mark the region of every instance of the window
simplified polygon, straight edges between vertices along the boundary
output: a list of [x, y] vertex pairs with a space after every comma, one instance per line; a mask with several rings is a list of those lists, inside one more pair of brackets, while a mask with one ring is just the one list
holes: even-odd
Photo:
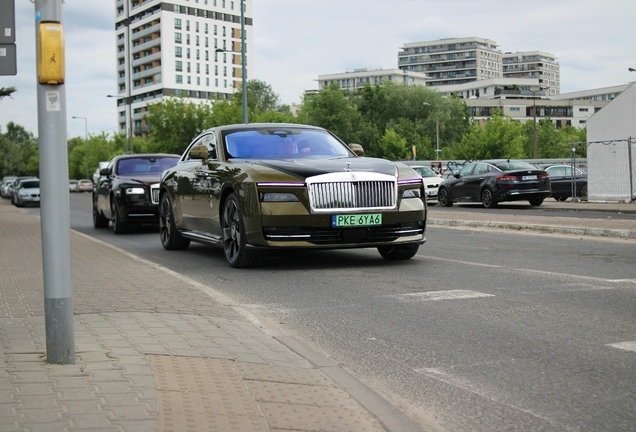
[[196, 49], [196, 53], [195, 53], [196, 55], [195, 56], [198, 61], [200, 58], [200, 50], [198, 49]]
[[199, 22], [197, 22], [199, 21], [195, 22], [195, 32], [199, 32]]
[[181, 29], [181, 19], [177, 18], [176, 19], [175, 17], [174, 22], [175, 29]]
[[199, 87], [200, 85], [200, 77], [198, 77], [196, 78], [197, 84]]
[[187, 84], [191, 84], [191, 77], [189, 76], [187, 76]]
[[176, 61], [175, 64], [175, 70], [179, 72], [181, 72], [183, 69], [182, 61]]
[[181, 84], [183, 83], [183, 79], [182, 75], [177, 75], [175, 76], [176, 80], [176, 84]]
[[174, 5], [173, 11], [176, 13], [181, 13], [181, 6], [179, 5]]
[[204, 28], [205, 35], [206, 34], [208, 34], [208, 23], [205, 23]]
[[178, 32], [176, 32], [175, 35], [175, 43], [181, 43], [182, 41], [182, 34]]
[[175, 57], [180, 58], [182, 57], [182, 47], [177, 46], [176, 48], [175, 46]]

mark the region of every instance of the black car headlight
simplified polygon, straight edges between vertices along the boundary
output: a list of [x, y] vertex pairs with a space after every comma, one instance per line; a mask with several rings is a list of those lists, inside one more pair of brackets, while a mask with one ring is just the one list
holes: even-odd
[[298, 202], [299, 200], [297, 196], [293, 193], [275, 192], [262, 192], [258, 195], [260, 195], [260, 202]]
[[421, 191], [418, 187], [417, 189], [408, 189], [403, 192], [402, 197], [403, 199], [412, 198], [421, 198]]

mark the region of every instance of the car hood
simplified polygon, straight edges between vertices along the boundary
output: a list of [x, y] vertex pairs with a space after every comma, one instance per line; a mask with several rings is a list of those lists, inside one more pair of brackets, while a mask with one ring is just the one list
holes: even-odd
[[127, 176], [117, 175], [117, 181], [121, 183], [136, 183], [148, 185], [156, 184], [160, 182], [161, 172], [156, 174], [148, 175], [139, 175]]
[[22, 188], [18, 191], [22, 192], [26, 192], [28, 194], [39, 193], [40, 189], [39, 187], [35, 187], [33, 188]]
[[327, 159], [322, 159], [304, 158], [280, 160], [243, 160], [242, 162], [274, 169], [298, 178], [304, 181], [306, 178], [329, 173], [350, 171], [355, 172], [371, 172], [384, 174], [397, 177], [398, 170], [394, 162], [382, 159], [354, 157], [350, 158]]

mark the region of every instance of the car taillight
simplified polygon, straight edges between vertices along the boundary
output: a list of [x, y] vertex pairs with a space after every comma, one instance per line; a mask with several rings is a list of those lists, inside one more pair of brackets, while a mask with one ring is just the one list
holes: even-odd
[[518, 177], [514, 176], [504, 175], [500, 175], [495, 178], [500, 181], [514, 181], [518, 180]]
[[549, 175], [546, 171], [546, 173], [539, 174], [538, 177], [541, 178], [549, 177]]

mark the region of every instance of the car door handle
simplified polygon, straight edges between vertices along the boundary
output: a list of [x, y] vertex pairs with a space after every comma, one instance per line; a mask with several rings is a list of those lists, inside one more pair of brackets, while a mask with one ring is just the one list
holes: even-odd
[[204, 179], [207, 178], [207, 173], [204, 171], [195, 171], [195, 176], [200, 179]]

